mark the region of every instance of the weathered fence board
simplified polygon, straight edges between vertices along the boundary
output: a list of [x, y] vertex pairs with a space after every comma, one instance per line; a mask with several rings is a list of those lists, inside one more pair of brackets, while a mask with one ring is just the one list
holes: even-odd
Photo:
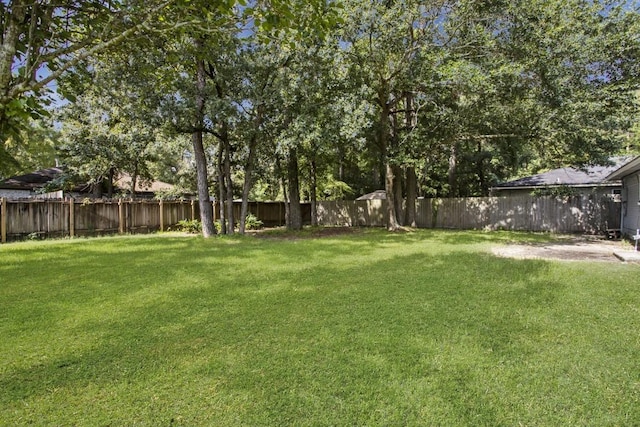
[[[250, 201], [248, 204], [248, 212], [254, 215], [263, 222], [264, 226], [269, 227], [283, 226], [286, 224], [285, 211], [285, 202], [260, 202]], [[311, 208], [309, 203], [301, 203], [301, 213], [303, 224], [310, 224], [311, 220]], [[234, 204], [234, 217], [236, 224], [240, 218], [241, 206], [241, 202], [237, 200]], [[219, 214], [219, 203], [214, 203], [214, 218], [218, 218]], [[197, 209], [197, 201], [196, 206]]]
[[[181, 220], [193, 218], [191, 201], [171, 202], [162, 202], [155, 200], [78, 200], [30, 199], [12, 200], [2, 199], [0, 206], [0, 222], [2, 226], [1, 241], [3, 242], [28, 238], [40, 238], [72, 236], [89, 236], [130, 232], [130, 233], [155, 231], [168, 228]], [[162, 204], [162, 222], [160, 213]]]
[[[564, 198], [546, 197], [520, 196], [518, 197], [480, 197], [437, 199], [421, 199], [416, 202], [416, 225], [421, 228], [436, 228], [541, 231], [560, 233], [597, 233], [609, 228], [618, 228], [620, 221], [620, 204], [608, 199], [602, 199], [590, 196], [573, 196]], [[344, 201], [318, 202], [319, 224], [324, 225], [358, 226], [386, 226], [386, 200], [369, 200], [367, 201]], [[404, 218], [404, 212], [400, 212], [400, 218]]]
[[[80, 236], [86, 236], [116, 233], [119, 231], [119, 213], [117, 201], [84, 202], [72, 200], [66, 203], [74, 203], [74, 225], [75, 235]], [[57, 203], [53, 201], [50, 203]]]
[[6, 239], [15, 234], [21, 235], [62, 236], [68, 233], [69, 221], [68, 223], [69, 210], [68, 206], [61, 203], [52, 203], [47, 200], [38, 200], [34, 199], [20, 203], [13, 203], [10, 201], [3, 202], [2, 219], [5, 224]]
[[367, 200], [365, 201], [326, 201], [318, 202], [317, 207], [319, 224], [324, 225], [355, 226], [385, 226], [386, 222], [385, 211], [386, 205], [386, 201], [380, 200]]
[[[619, 228], [621, 204], [610, 200], [586, 196], [575, 196], [563, 198], [522, 196], [518, 197], [497, 197], [442, 199], [421, 199], [416, 202], [416, 226], [423, 228], [436, 228], [541, 231], [561, 233], [597, 233], [609, 228]], [[133, 233], [166, 230], [182, 220], [199, 219], [198, 201], [116, 200], [97, 200], [93, 201], [39, 199], [8, 200], [4, 198], [0, 200], [0, 241], [4, 242], [32, 237], [85, 236], [118, 233]], [[324, 225], [357, 226], [386, 226], [386, 200], [369, 200], [365, 201], [324, 201], [317, 204], [319, 224]], [[285, 225], [285, 207], [283, 202], [250, 202], [248, 209], [267, 226]], [[310, 223], [310, 204], [302, 204], [303, 223]], [[237, 222], [240, 212], [240, 202], [234, 204], [234, 214]], [[215, 203], [214, 210], [215, 220], [220, 207]]]
[[[30, 199], [10, 200], [3, 197], [0, 201], [0, 243], [32, 237], [39, 238], [72, 236], [89, 236], [120, 233], [141, 233], [169, 229], [182, 220], [200, 219], [198, 201], [129, 200], [125, 199], [115, 200]], [[280, 226], [285, 224], [285, 207], [283, 202], [249, 202], [248, 211], [262, 221], [265, 226]], [[310, 224], [310, 204], [304, 202], [301, 207], [304, 224]], [[239, 219], [241, 208], [240, 202], [234, 202], [235, 222]], [[219, 205], [214, 203], [214, 220], [219, 218]]]

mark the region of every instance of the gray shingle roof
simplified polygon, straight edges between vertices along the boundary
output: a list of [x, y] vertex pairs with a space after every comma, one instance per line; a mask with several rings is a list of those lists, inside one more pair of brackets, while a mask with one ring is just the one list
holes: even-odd
[[[0, 182], [0, 189], [25, 190], [34, 191], [40, 189], [53, 180], [61, 176], [64, 172], [63, 168], [54, 167], [36, 171], [26, 174], [12, 177]], [[157, 181], [147, 182], [139, 179], [136, 184], [136, 192], [140, 193], [174, 189], [173, 185]], [[116, 189], [128, 189], [131, 184], [131, 177], [124, 174], [114, 182]], [[89, 184], [83, 184], [74, 187], [74, 191], [85, 192], [89, 189]]]
[[621, 180], [626, 176], [640, 171], [640, 156], [637, 156], [625, 164], [621, 165], [609, 175], [607, 177], [608, 180]]
[[599, 185], [604, 183], [606, 178], [613, 172], [631, 160], [631, 156], [615, 157], [610, 159], [613, 165], [601, 166], [589, 166], [584, 169], [580, 169], [571, 167], [558, 168], [547, 172], [526, 177], [511, 181], [498, 184], [494, 187], [495, 189], [516, 188], [541, 187], [564, 185], [573, 186], [580, 186]]
[[64, 171], [60, 168], [55, 167], [53, 168], [44, 169], [23, 175], [14, 176], [0, 182], [0, 188], [7, 189], [17, 189], [32, 190], [41, 188], [52, 180], [62, 175]]

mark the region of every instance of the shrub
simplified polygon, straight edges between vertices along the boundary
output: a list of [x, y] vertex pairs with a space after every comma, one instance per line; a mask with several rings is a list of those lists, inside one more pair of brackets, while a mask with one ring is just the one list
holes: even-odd
[[178, 222], [174, 227], [175, 230], [178, 231], [196, 234], [202, 232], [202, 226], [200, 220], [186, 220], [186, 219]]
[[245, 223], [245, 229], [248, 230], [252, 230], [259, 229], [263, 226], [263, 222], [256, 217], [256, 216], [251, 213], [250, 213], [246, 216]]

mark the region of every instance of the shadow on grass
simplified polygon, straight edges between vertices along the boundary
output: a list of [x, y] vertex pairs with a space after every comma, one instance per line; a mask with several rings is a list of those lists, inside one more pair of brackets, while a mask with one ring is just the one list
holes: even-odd
[[[448, 401], [440, 422], [473, 422], [500, 424], [500, 414], [509, 413], [508, 402], [481, 393], [485, 372], [477, 366], [497, 364], [497, 360], [520, 361], [542, 335], [528, 314], [555, 306], [564, 286], [548, 278], [546, 262], [497, 259], [485, 254], [459, 253], [448, 247], [446, 253], [428, 253], [418, 247], [415, 253], [402, 254], [400, 247], [386, 252], [385, 244], [409, 244], [435, 239], [457, 246], [461, 237], [435, 231], [400, 236], [376, 233], [310, 242], [266, 242], [247, 239], [218, 241], [195, 239], [127, 240], [101, 248], [85, 241], [64, 257], [43, 250], [38, 255], [55, 263], [67, 276], [32, 287], [51, 318], [39, 324], [48, 341], [72, 342], [67, 348], [53, 348], [35, 363], [20, 367], [19, 350], [0, 376], [1, 404], [19, 413], [22, 401], [33, 405], [44, 400], [63, 408], [96, 400], [111, 410], [120, 405], [118, 424], [153, 417], [166, 423], [181, 415], [198, 421], [199, 414], [212, 410], [201, 387], [214, 384], [217, 421], [276, 425], [289, 423], [372, 424], [417, 423], [424, 419], [423, 412], [432, 404]], [[130, 383], [148, 399], [163, 381], [167, 399], [190, 400], [194, 413], [180, 414], [167, 403], [141, 407], [138, 397], [126, 394]], [[65, 424], [79, 421], [72, 416], [57, 418], [41, 408], [30, 411], [32, 418]], [[22, 305], [16, 295], [14, 313], [35, 308]], [[113, 391], [84, 397], [83, 391], [95, 389]], [[21, 342], [33, 352], [40, 351], [37, 344]], [[24, 270], [23, 266], [13, 265], [13, 275]]]

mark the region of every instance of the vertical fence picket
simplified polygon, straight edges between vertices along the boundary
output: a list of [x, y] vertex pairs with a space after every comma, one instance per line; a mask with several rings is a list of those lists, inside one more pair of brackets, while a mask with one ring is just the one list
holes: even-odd
[[[423, 228], [494, 229], [543, 231], [563, 233], [587, 232], [593, 233], [610, 228], [614, 228], [620, 217], [620, 203], [583, 197], [503, 197], [440, 199], [419, 199], [417, 205], [417, 224]], [[183, 219], [198, 219], [197, 201], [143, 201], [138, 200], [98, 201], [88, 201], [76, 204], [75, 200], [10, 200], [0, 197], [0, 239], [2, 243], [36, 233], [47, 237], [65, 235], [71, 236], [142, 231], [165, 230]], [[320, 225], [384, 226], [386, 222], [385, 203], [380, 200], [364, 201], [318, 201], [318, 217]], [[262, 202], [253, 205], [256, 216], [267, 226], [282, 225], [284, 220], [283, 202]], [[217, 210], [214, 203], [214, 216]]]
[[0, 243], [6, 243], [7, 239], [7, 198], [0, 198]]
[[[419, 228], [486, 229], [494, 230], [498, 229], [563, 233], [595, 233], [605, 230], [608, 224], [615, 224], [620, 215], [620, 203], [614, 203], [608, 200], [593, 200], [580, 196], [563, 198], [549, 197], [518, 196], [516, 197], [479, 197], [436, 199], [420, 199], [417, 205], [417, 222]], [[319, 224], [329, 226], [351, 224], [355, 225], [378, 226], [385, 220], [373, 215], [362, 215], [362, 212], [371, 212], [377, 208], [380, 200], [366, 201], [323, 201], [318, 203]]]
[[72, 239], [75, 235], [75, 201], [72, 197], [69, 200], [69, 235]]

